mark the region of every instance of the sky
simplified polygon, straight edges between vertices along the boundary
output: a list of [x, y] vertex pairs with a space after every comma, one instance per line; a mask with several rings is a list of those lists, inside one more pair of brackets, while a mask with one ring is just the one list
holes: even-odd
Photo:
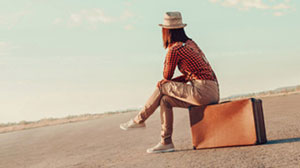
[[[142, 0], [89, 0], [85, 1], [77, 0], [0, 0], [0, 123], [38, 120], [42, 118], [57, 117], [122, 110], [142, 107], [154, 90], [157, 82], [162, 79], [163, 63], [166, 52], [162, 46], [161, 29], [158, 24], [163, 23], [164, 13], [168, 11], [180, 11], [187, 26], [185, 29], [188, 36], [194, 40], [204, 52], [219, 80], [221, 98], [237, 94], [250, 93], [273, 89], [280, 87], [300, 84], [300, 46], [300, 22], [299, 1], [293, 0], [190, 0], [183, 1], [175, 0], [154, 0], [150, 1]], [[177, 69], [175, 75], [180, 75]]]

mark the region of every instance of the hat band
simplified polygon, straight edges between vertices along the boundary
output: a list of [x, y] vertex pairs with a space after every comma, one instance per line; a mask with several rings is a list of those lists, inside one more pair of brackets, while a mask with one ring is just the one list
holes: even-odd
[[164, 25], [182, 25], [182, 20], [180, 19], [174, 19], [170, 20], [164, 20]]
[[182, 18], [164, 18], [164, 20], [182, 20]]
[[183, 28], [188, 24], [171, 25], [168, 25], [160, 24], [158, 25], [164, 28], [173, 29], [181, 28]]

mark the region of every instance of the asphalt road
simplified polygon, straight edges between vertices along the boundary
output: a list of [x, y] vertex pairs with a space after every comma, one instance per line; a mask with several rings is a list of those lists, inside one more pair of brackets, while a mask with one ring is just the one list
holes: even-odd
[[160, 139], [160, 125], [159, 110], [146, 122], [147, 128], [128, 131], [124, 131], [119, 128], [119, 124], [126, 121], [137, 113], [126, 113], [107, 116], [98, 119], [60, 125], [37, 128], [32, 129], [0, 134], [0, 168], [7, 168], [81, 168], [104, 168], [108, 167], [135, 168], [192, 167], [236, 167], [240, 168], [247, 167], [296, 167], [300, 168], [300, 94], [293, 95], [263, 98], [263, 103], [267, 135], [269, 142], [263, 145], [197, 150], [192, 150], [188, 113], [187, 109], [174, 108], [174, 131], [173, 138], [176, 149], [176, 152], [161, 154], [147, 154], [146, 149], [158, 143]]

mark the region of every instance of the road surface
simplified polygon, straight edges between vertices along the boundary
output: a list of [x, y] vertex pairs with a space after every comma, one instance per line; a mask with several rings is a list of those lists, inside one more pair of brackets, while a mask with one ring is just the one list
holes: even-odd
[[240, 168], [247, 167], [251, 168], [256, 167], [296, 167], [300, 168], [300, 94], [272, 97], [263, 98], [263, 103], [267, 135], [269, 142], [264, 145], [198, 150], [192, 150], [191, 137], [188, 114], [187, 109], [182, 109], [178, 108], [174, 109], [174, 131], [173, 138], [176, 149], [176, 152], [161, 154], [147, 154], [146, 149], [158, 143], [160, 139], [160, 125], [159, 110], [146, 122], [147, 128], [128, 131], [124, 131], [119, 128], [119, 124], [126, 121], [134, 116], [137, 112], [133, 112], [110, 115], [97, 119], [59, 125], [43, 127], [0, 134], [0, 168], [98, 168], [118, 167], [123, 168], [139, 168], [192, 167], [235, 167]]

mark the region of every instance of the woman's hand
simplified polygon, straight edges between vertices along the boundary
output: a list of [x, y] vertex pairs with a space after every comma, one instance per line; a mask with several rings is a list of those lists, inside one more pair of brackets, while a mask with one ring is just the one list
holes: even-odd
[[170, 80], [163, 79], [160, 81], [158, 81], [157, 86], [159, 89], [161, 86], [161, 85], [169, 81]]

